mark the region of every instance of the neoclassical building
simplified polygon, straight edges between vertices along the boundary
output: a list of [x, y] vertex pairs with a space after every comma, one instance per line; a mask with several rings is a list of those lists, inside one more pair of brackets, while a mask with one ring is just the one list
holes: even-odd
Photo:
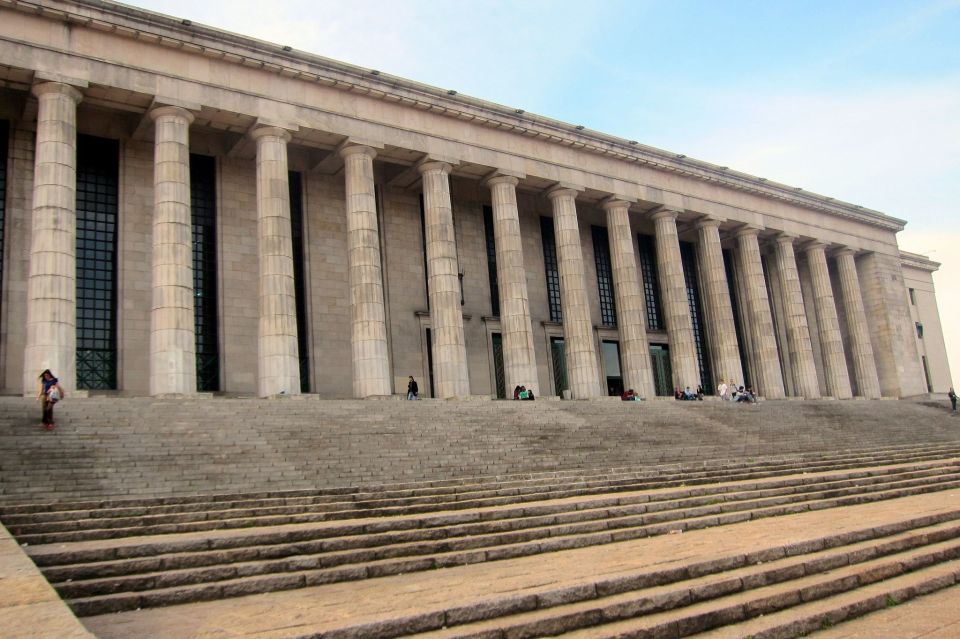
[[631, 387], [643, 396], [670, 395], [676, 386], [714, 389], [721, 378], [751, 385], [765, 397], [901, 397], [946, 390], [950, 379], [931, 276], [938, 264], [898, 249], [896, 234], [906, 222], [881, 213], [695, 159], [422, 84], [173, 18], [101, 0], [0, 0], [0, 386], [7, 393], [32, 393], [40, 370], [51, 367], [69, 389], [113, 390], [137, 396], [217, 392], [266, 396], [307, 392], [326, 397], [370, 397], [404, 393], [411, 374], [432, 397], [502, 396], [521, 383], [539, 394], [593, 399]]

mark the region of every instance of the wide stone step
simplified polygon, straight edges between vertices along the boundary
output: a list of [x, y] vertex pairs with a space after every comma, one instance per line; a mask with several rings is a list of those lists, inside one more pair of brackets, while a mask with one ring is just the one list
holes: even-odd
[[[557, 486], [568, 489], [577, 480], [583, 485], [599, 488], [606, 486], [628, 489], [658, 487], [657, 482], [706, 482], [725, 477], [773, 476], [804, 470], [808, 472], [823, 470], [939, 459], [960, 455], [960, 445], [931, 445], [876, 449], [802, 456], [791, 460], [774, 459], [743, 461], [724, 460], [703, 464], [635, 469], [613, 469], [601, 471], [572, 471], [521, 475], [512, 477], [483, 477], [444, 482], [431, 482], [379, 487], [283, 491], [149, 499], [131, 499], [0, 506], [0, 517], [9, 524], [116, 516], [127, 516], [219, 510], [230, 507], [242, 508], [275, 505], [342, 503], [356, 503], [358, 508], [365, 508], [379, 501], [455, 495], [463, 501], [462, 495], [476, 495], [490, 490], [538, 492], [535, 487]], [[649, 484], [637, 483], [647, 479]]]
[[[53, 543], [57, 541], [72, 541], [115, 538], [132, 535], [167, 534], [194, 531], [248, 527], [252, 525], [270, 526], [375, 516], [392, 516], [427, 513], [445, 510], [464, 510], [538, 501], [661, 488], [683, 484], [702, 484], [695, 478], [685, 481], [670, 479], [660, 481], [618, 482], [613, 486], [605, 482], [597, 486], [576, 482], [569, 489], [551, 485], [549, 490], [538, 489], [529, 492], [510, 489], [501, 495], [495, 491], [478, 496], [476, 492], [457, 495], [455, 501], [446, 501], [442, 497], [381, 500], [370, 500], [358, 508], [354, 502], [230, 509], [230, 503], [214, 502], [211, 510], [132, 517], [100, 517], [96, 511], [76, 511], [81, 516], [73, 520], [59, 518], [34, 524], [38, 515], [9, 515], [3, 520], [12, 533], [28, 543]], [[723, 476], [722, 481], [740, 481], [757, 477], [776, 477], [780, 474], [763, 473], [739, 473]], [[851, 476], [867, 476], [867, 471], [859, 470]], [[929, 469], [922, 471], [931, 474], [949, 471]], [[713, 494], [720, 493], [724, 489], [714, 489]], [[821, 472], [825, 467], [818, 466], [816, 471]], [[955, 469], [960, 462], [953, 462]]]
[[[613, 497], [603, 494], [595, 500], [593, 491], [572, 490], [561, 494], [547, 493], [536, 499], [530, 495], [467, 502], [439, 503], [432, 507], [393, 507], [362, 512], [362, 517], [399, 517], [456, 510], [500, 508], [483, 515], [448, 515], [405, 520], [395, 525], [406, 529], [438, 526], [451, 521], [463, 522], [533, 516], [554, 515], [564, 512], [578, 512], [578, 520], [589, 519], [589, 512], [594, 512], [596, 518], [609, 517], [608, 513], [596, 510], [601, 507], [634, 507], [633, 511], [622, 511], [621, 515], [640, 514], [686, 507], [715, 506], [721, 503], [830, 490], [842, 490], [854, 487], [904, 482], [948, 477], [960, 470], [960, 459], [941, 462], [795, 477], [786, 479], [710, 486], [649, 494], [623, 493]], [[190, 532], [328, 522], [356, 518], [356, 511], [348, 510], [284, 516], [256, 516], [239, 513], [214, 513], [214, 517], [197, 520], [184, 518], [167, 524], [155, 524], [145, 519], [87, 520], [49, 524], [29, 524], [9, 526], [23, 543], [44, 544], [162, 534], [180, 534]], [[540, 501], [561, 498], [588, 497], [568, 504], [536, 505]], [[391, 527], [371, 524], [380, 533]], [[737, 508], [728, 507], [712, 509], [717, 513]], [[516, 504], [526, 505], [521, 508], [502, 508]], [[234, 519], [224, 519], [220, 514], [232, 515]], [[349, 525], [348, 530], [356, 530], [356, 525]], [[107, 527], [94, 528], [98, 523]], [[338, 528], [329, 527], [334, 534]]]
[[[175, 570], [124, 577], [54, 584], [65, 597], [74, 597], [70, 604], [78, 614], [84, 615], [266, 592], [472, 563], [517, 557], [619, 541], [818, 509], [891, 498], [926, 492], [932, 487], [923, 486], [767, 507], [718, 515], [700, 516], [661, 523], [646, 523], [640, 518], [622, 518], [613, 525], [607, 521], [545, 526], [533, 529], [447, 540], [406, 542], [356, 550], [333, 550], [340, 541], [334, 540], [329, 552], [321, 556], [298, 555], [281, 562], [248, 561], [192, 570]], [[941, 485], [945, 488], [960, 487], [960, 480]], [[258, 558], [269, 559], [273, 549], [262, 555], [257, 551]]]

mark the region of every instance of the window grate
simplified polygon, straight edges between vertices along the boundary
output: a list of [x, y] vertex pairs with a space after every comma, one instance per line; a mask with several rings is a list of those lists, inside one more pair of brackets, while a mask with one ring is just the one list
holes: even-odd
[[604, 227], [592, 226], [592, 235], [597, 276], [601, 316], [601, 323], [608, 326], [616, 326], [617, 322], [611, 259], [610, 255], [608, 230]]
[[497, 398], [502, 399], [506, 399], [506, 389], [503, 355], [502, 333], [493, 333], [491, 336], [494, 364], [496, 391]]
[[291, 171], [288, 178], [290, 207], [295, 299], [298, 343], [300, 382], [301, 392], [306, 393], [310, 392], [310, 368], [307, 311], [307, 303], [305, 291], [305, 275], [303, 219], [303, 190], [301, 173]]
[[216, 162], [214, 157], [191, 154], [190, 159], [191, 199], [194, 282], [194, 309], [196, 342], [197, 390], [209, 392], [220, 390], [217, 277], [216, 214], [217, 209], [216, 192]]
[[647, 330], [659, 331], [664, 330], [662, 317], [659, 284], [658, 279], [658, 270], [656, 264], [656, 250], [653, 236], [645, 235], [639, 235], [639, 258], [642, 276], [647, 317]]
[[563, 320], [560, 287], [560, 280], [553, 221], [550, 217], [540, 217], [541, 237], [543, 248], [550, 321], [561, 324]]
[[119, 146], [118, 141], [79, 135], [77, 141], [76, 208], [76, 381], [78, 389], [99, 390], [117, 389], [116, 344], [116, 230], [118, 218]]
[[680, 242], [680, 249], [694, 338], [701, 385], [705, 394], [713, 394], [711, 363], [707, 353], [706, 337], [703, 322], [702, 302], [699, 293], [696, 262], [695, 245], [689, 242]]

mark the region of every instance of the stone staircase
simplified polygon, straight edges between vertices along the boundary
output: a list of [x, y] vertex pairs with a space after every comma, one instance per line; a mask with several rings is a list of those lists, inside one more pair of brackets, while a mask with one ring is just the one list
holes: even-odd
[[[186, 402], [95, 398], [64, 405], [55, 433], [43, 433], [16, 412], [24, 400], [0, 399], [0, 518], [63, 599], [97, 636], [195, 636], [146, 628], [168, 610], [188, 614], [303, 592], [323, 601], [325, 592], [368, 584], [405, 595], [455, 579], [473, 586], [468, 593], [362, 616], [357, 609], [263, 634], [277, 639], [422, 636], [502, 639], [559, 635], [575, 637], [794, 637], [958, 583], [960, 579], [960, 428], [940, 407], [908, 402], [771, 402], [754, 407], [662, 402], [633, 406], [610, 402], [472, 403], [197, 400]], [[484, 582], [531, 572], [533, 583], [510, 591]], [[575, 568], [561, 580], [539, 579], [536, 571], [566, 562]], [[590, 572], [590, 562], [619, 557], [623, 566]], [[45, 491], [14, 478], [15, 473], [33, 474]], [[679, 540], [686, 543], [657, 555], [655, 549]], [[205, 476], [220, 492], [195, 486]], [[640, 562], [635, 555], [653, 550], [655, 559]], [[780, 535], [792, 526], [799, 531], [789, 540]]]

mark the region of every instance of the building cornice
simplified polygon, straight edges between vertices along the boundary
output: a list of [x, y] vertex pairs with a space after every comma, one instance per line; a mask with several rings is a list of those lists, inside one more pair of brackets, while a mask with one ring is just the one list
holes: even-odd
[[931, 272], [937, 271], [940, 267], [941, 263], [934, 261], [923, 255], [902, 251], [899, 252], [902, 266], [907, 266]]
[[294, 79], [316, 83], [505, 131], [597, 154], [815, 210], [895, 232], [902, 230], [907, 222], [877, 211], [716, 165], [524, 111], [361, 67], [166, 15], [104, 0], [0, 0], [0, 7], [21, 11], [231, 62], [238, 65], [261, 69]]

